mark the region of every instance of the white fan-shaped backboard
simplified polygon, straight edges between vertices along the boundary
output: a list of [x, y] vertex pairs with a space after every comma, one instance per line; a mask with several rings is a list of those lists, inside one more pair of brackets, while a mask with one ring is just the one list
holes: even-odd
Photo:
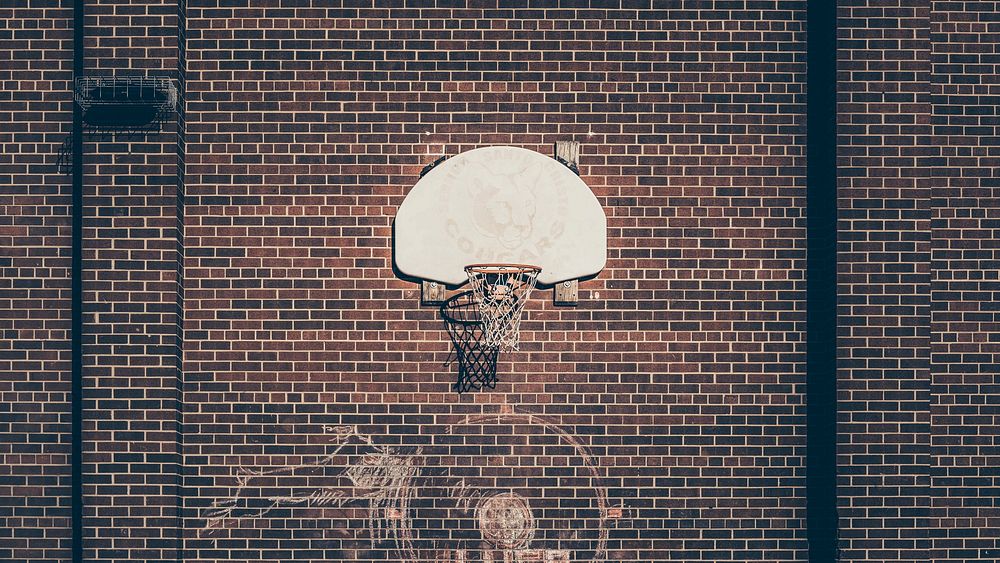
[[537, 280], [544, 285], [595, 275], [604, 268], [607, 253], [606, 216], [596, 197], [579, 177], [555, 159], [524, 148], [499, 146], [475, 149], [447, 159], [420, 179], [406, 197], [395, 216], [394, 259], [399, 270], [408, 276], [455, 285], [466, 282], [465, 266], [474, 263], [513, 263], [538, 265], [543, 269]]

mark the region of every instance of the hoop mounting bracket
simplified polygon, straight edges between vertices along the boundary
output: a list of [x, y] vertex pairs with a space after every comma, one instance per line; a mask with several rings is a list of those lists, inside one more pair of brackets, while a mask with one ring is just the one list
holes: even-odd
[[557, 305], [577, 305], [579, 297], [578, 286], [578, 280], [568, 280], [555, 284], [554, 289], [554, 303]]
[[[557, 141], [555, 144], [555, 158], [565, 164], [579, 176], [578, 160], [580, 144], [578, 141]], [[578, 304], [579, 297], [578, 284], [578, 280], [574, 279], [557, 283], [554, 287], [553, 303], [557, 305], [563, 305], [574, 306]]]
[[442, 283], [428, 280], [421, 280], [421, 302], [426, 305], [441, 305], [446, 299], [446, 285]]

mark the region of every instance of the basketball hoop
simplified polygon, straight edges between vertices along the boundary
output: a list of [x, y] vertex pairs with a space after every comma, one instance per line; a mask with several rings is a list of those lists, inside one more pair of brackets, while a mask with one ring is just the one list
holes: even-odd
[[441, 305], [441, 314], [454, 347], [459, 369], [457, 380], [453, 387], [459, 393], [485, 388], [495, 388], [497, 383], [496, 367], [499, 351], [495, 348], [486, 348], [482, 346], [483, 334], [482, 319], [477, 302], [470, 291], [457, 294]]
[[523, 310], [541, 270], [539, 266], [519, 264], [473, 264], [465, 267], [472, 291], [478, 303], [483, 325], [485, 347], [508, 350], [517, 350], [519, 345], [519, 328]]

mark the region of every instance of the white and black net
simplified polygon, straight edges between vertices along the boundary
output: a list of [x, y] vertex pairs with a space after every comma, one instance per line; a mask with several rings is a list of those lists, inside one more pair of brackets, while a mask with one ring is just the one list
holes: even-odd
[[441, 305], [441, 313], [448, 333], [453, 345], [459, 369], [454, 389], [459, 393], [486, 388], [495, 388], [497, 383], [497, 363], [499, 352], [497, 348], [488, 348], [483, 345], [484, 333], [482, 319], [477, 302], [471, 291], [467, 291], [455, 295]]
[[484, 331], [483, 346], [503, 350], [517, 350], [519, 346], [520, 325], [523, 311], [541, 270], [538, 266], [511, 264], [478, 264], [465, 267], [474, 296], [478, 303]]

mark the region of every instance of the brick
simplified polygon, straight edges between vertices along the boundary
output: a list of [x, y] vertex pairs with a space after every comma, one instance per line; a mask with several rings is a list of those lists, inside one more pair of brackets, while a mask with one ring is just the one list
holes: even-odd
[[[371, 539], [366, 515], [341, 506], [300, 506], [212, 521], [212, 505], [239, 490], [240, 470], [295, 468], [323, 458], [349, 426], [354, 461], [389, 448], [433, 480], [448, 463], [503, 489], [499, 468], [545, 466], [547, 475], [522, 487], [545, 526], [515, 559], [583, 559], [592, 525], [571, 539], [560, 525], [576, 517], [599, 523], [585, 496], [602, 489], [621, 514], [609, 528], [602, 558], [617, 561], [805, 561], [805, 514], [805, 1], [654, 3], [641, 9], [616, 1], [562, 2], [557, 10], [503, 2], [493, 7], [394, 6], [306, 7], [283, 1], [264, 8], [205, 0], [187, 4], [183, 23], [176, 2], [100, 2], [88, 4], [87, 70], [95, 74], [148, 72], [185, 80], [185, 119], [148, 138], [88, 139], [85, 164], [86, 558], [93, 561], [220, 560], [470, 560], [499, 550], [462, 541], [467, 530], [443, 518], [421, 490], [410, 507], [382, 506], [387, 522], [421, 515], [412, 547]], [[839, 391], [838, 480], [841, 554], [844, 561], [994, 560], [997, 550], [995, 418], [997, 250], [995, 25], [992, 3], [859, 0], [839, 4]], [[10, 374], [3, 385], [7, 507], [1, 516], [0, 559], [47, 561], [68, 559], [69, 180], [55, 165], [71, 124], [71, 11], [42, 0], [31, 0], [4, 11], [6, 97], [1, 100], [0, 231], [0, 370]], [[542, 297], [528, 305], [521, 351], [501, 357], [497, 390], [458, 397], [451, 392], [450, 345], [435, 308], [420, 305], [419, 286], [397, 279], [392, 269], [392, 217], [426, 163], [480, 146], [506, 143], [549, 154], [555, 141], [580, 142], [579, 168], [609, 216], [608, 268], [580, 285], [577, 307], [561, 309]], [[293, 497], [336, 472], [295, 469], [258, 488], [262, 499]], [[568, 462], [579, 446], [593, 453], [596, 475]], [[179, 50], [178, 23], [186, 24], [185, 52]]]

